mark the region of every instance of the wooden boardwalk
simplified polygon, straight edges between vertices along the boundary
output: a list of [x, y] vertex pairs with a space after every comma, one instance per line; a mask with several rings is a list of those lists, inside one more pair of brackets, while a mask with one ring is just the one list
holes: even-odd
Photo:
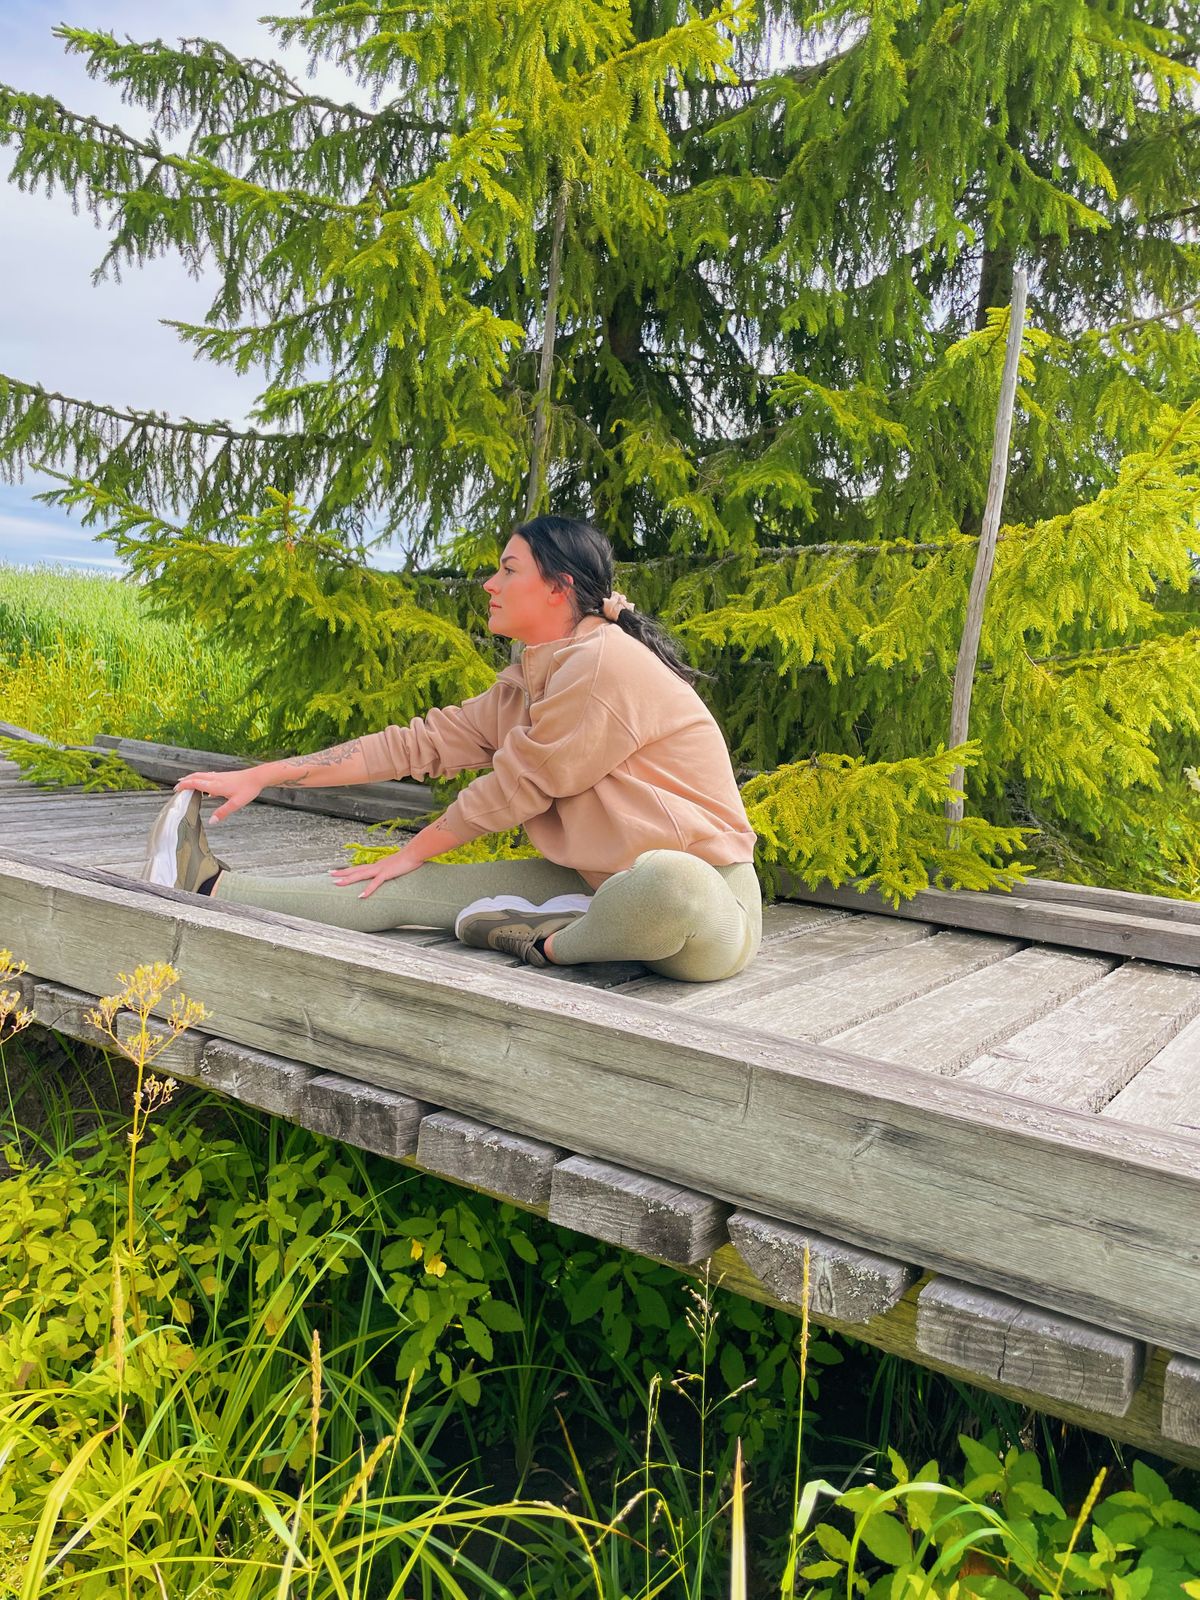
[[[591, 1235], [721, 1278], [739, 1291], [796, 1310], [809, 1248], [813, 1317], [885, 1348], [1182, 1460], [1200, 1462], [1200, 905], [1038, 883], [1011, 897], [929, 893], [894, 914], [845, 891], [767, 907], [763, 951], [746, 972], [723, 985], [682, 986], [628, 964], [536, 972], [425, 929], [369, 936], [133, 884], [160, 795], [36, 791], [0, 762], [0, 942], [29, 963], [28, 993], [42, 1022], [86, 1036], [85, 1006], [137, 962], [170, 959], [210, 1014], [205, 1033], [182, 1040], [172, 1070], [257, 1106], [519, 1203]], [[277, 875], [336, 863], [372, 817], [423, 810], [427, 799], [415, 784], [303, 794], [341, 816], [259, 802], [220, 825], [219, 852], [237, 866]], [[122, 752], [163, 781], [216, 758], [124, 743]]]

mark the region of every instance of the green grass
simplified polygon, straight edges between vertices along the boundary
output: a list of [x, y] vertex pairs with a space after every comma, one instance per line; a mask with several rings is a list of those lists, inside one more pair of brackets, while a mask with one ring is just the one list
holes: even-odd
[[63, 743], [85, 743], [104, 732], [204, 749], [238, 751], [254, 743], [254, 714], [247, 702], [248, 663], [205, 644], [188, 628], [154, 618], [140, 589], [127, 581], [48, 568], [26, 569], [0, 564], [0, 700], [6, 720]]

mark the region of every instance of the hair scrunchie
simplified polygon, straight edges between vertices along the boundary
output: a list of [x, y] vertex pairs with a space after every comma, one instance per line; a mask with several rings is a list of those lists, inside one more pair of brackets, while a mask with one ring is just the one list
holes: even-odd
[[622, 611], [636, 609], [624, 594], [615, 591], [602, 602], [602, 610], [605, 617], [610, 621], [615, 623]]

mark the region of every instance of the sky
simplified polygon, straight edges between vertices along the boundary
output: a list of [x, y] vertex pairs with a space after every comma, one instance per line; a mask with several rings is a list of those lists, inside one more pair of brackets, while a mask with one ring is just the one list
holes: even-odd
[[[0, 151], [0, 372], [77, 397], [201, 418], [220, 417], [241, 423], [257, 391], [252, 374], [242, 377], [195, 357], [159, 319], [201, 320], [212, 294], [203, 281], [194, 281], [175, 257], [160, 259], [94, 287], [90, 278], [108, 242], [84, 211], [74, 215], [69, 195], [23, 194], [7, 181], [10, 154]], [[67, 55], [51, 31], [60, 21], [141, 40], [200, 36], [217, 39], [239, 53], [276, 57], [302, 75], [304, 60], [283, 54], [255, 17], [261, 8], [240, 0], [94, 0], [5, 0], [2, 79], [15, 87], [50, 94], [74, 110], [100, 115], [134, 132], [145, 131], [149, 119], [141, 108], [125, 106], [112, 86], [88, 79], [81, 58]], [[65, 513], [36, 503], [33, 496], [49, 482], [30, 473], [22, 484], [0, 484], [0, 563], [49, 562], [118, 572], [110, 547]], [[330, 70], [321, 76], [347, 98], [349, 85]]]

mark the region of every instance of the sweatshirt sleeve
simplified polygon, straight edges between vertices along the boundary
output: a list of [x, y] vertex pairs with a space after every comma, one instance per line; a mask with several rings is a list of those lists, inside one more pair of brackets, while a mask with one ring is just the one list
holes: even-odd
[[604, 651], [582, 649], [568, 656], [554, 673], [544, 697], [532, 707], [530, 725], [512, 728], [494, 754], [491, 771], [478, 777], [461, 792], [440, 819], [442, 825], [459, 843], [517, 826], [546, 811], [556, 799], [585, 792], [620, 765], [639, 747], [640, 741], [623, 716], [597, 691]]
[[488, 690], [455, 706], [432, 710], [424, 717], [416, 717], [406, 727], [390, 726], [378, 733], [364, 735], [360, 742], [370, 781], [451, 776], [461, 771], [489, 766], [502, 739], [500, 710], [513, 689], [506, 671]]

